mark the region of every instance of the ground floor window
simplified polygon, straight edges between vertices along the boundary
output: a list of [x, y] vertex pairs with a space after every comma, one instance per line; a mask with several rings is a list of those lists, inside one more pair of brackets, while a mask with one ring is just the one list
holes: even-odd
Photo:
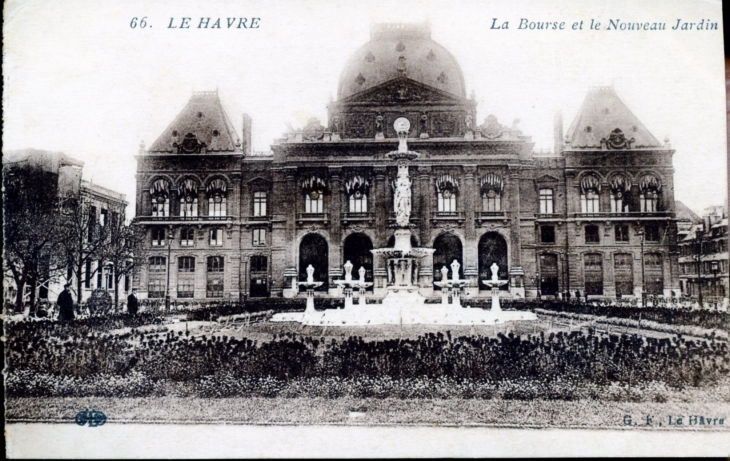
[[614, 272], [616, 293], [617, 297], [624, 296], [629, 296], [634, 294], [633, 273], [633, 254], [614, 254]]
[[588, 295], [603, 295], [603, 277], [602, 254], [585, 254], [584, 257], [585, 294]]

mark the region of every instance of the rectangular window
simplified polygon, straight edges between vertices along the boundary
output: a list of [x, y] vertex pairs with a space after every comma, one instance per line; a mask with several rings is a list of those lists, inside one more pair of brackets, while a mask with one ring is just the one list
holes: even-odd
[[177, 298], [190, 298], [194, 297], [195, 273], [195, 257], [180, 257], [178, 260], [177, 294]]
[[317, 191], [313, 191], [305, 194], [305, 213], [323, 213], [323, 196], [322, 192]]
[[550, 214], [554, 213], [553, 200], [553, 189], [540, 189], [539, 193], [540, 207], [540, 214]]
[[195, 257], [179, 257], [178, 260], [178, 272], [183, 273], [195, 272]]
[[656, 212], [658, 203], [658, 192], [650, 190], [640, 194], [640, 212]]
[[255, 217], [262, 217], [267, 216], [267, 196], [266, 192], [262, 192], [254, 192], [253, 212]]
[[256, 255], [251, 257], [250, 260], [251, 268], [251, 272], [266, 272], [268, 269], [267, 262], [268, 260], [266, 256], [260, 256]]
[[595, 225], [587, 225], [585, 228], [585, 243], [589, 244], [600, 243], [599, 227]]
[[624, 212], [624, 200], [622, 192], [612, 192], [610, 198], [610, 203], [611, 213], [617, 213]]
[[107, 224], [107, 222], [108, 210], [104, 209], [103, 208], [100, 212], [99, 221], [99, 225], [104, 228]]
[[165, 228], [160, 227], [152, 228], [152, 237], [151, 242], [152, 246], [164, 246], [166, 241], [166, 232]]
[[113, 267], [109, 266], [105, 268], [104, 275], [105, 289], [110, 290], [114, 288], [114, 278], [112, 268]]
[[149, 261], [149, 273], [158, 273], [166, 271], [166, 258], [157, 256], [155, 257], [151, 257]]
[[93, 241], [96, 230], [96, 222], [97, 216], [96, 218], [97, 208], [94, 206], [90, 206], [88, 212], [88, 241]]
[[224, 272], [224, 260], [222, 256], [212, 256], [207, 258], [207, 273], [206, 296], [211, 298], [222, 297], [224, 288], [223, 278]]
[[96, 276], [97, 274], [96, 287], [98, 288], [102, 288], [103, 286], [102, 282], [103, 278], [102, 279], [103, 272], [103, 268], [102, 263], [100, 260], [97, 264], [97, 271]]
[[254, 228], [252, 231], [252, 246], [266, 246], [266, 229], [260, 228]]
[[603, 295], [603, 275], [602, 260], [603, 256], [599, 254], [588, 254], [584, 256], [585, 295]]
[[151, 202], [152, 208], [152, 217], [169, 217], [169, 198], [163, 195], [159, 195], [152, 198]]
[[550, 244], [555, 243], [555, 226], [540, 226], [540, 237], [541, 243], [545, 243]]
[[198, 217], [198, 199], [188, 197], [187, 199], [184, 197], [180, 199], [180, 217]]
[[492, 212], [496, 212], [501, 211], [501, 195], [495, 191], [490, 189], [490, 190], [482, 195], [482, 205], [483, 211]]
[[214, 229], [210, 229], [210, 242], [209, 242], [211, 246], [222, 246], [223, 244], [223, 230], [219, 228], [212, 228]]
[[119, 213], [117, 212], [112, 212], [111, 215], [111, 224], [113, 228], [115, 228], [120, 224], [119, 217]]
[[350, 195], [349, 200], [349, 213], [367, 213], [368, 209], [367, 195], [360, 192], [355, 192]]
[[614, 269], [615, 287], [617, 296], [628, 296], [633, 295], [633, 255], [629, 254], [614, 254]]
[[195, 233], [195, 229], [191, 227], [192, 228], [182, 228], [181, 233], [181, 240], [180, 242], [181, 246], [194, 246]]
[[660, 231], [659, 226], [655, 225], [645, 225], [645, 240], [648, 242], [660, 242]]
[[214, 197], [209, 197], [209, 207], [208, 216], [217, 217], [222, 217], [226, 216], [227, 208], [227, 199], [223, 196], [217, 195]]
[[447, 190], [442, 192], [440, 190], [438, 193], [438, 212], [443, 213], [457, 213], [457, 207], [456, 196], [457, 195]]
[[87, 260], [85, 264], [84, 282], [84, 286], [87, 290], [91, 288], [91, 261]]
[[148, 288], [148, 298], [160, 298], [164, 297], [165, 293], [165, 280], [158, 279], [154, 279], [149, 281]]
[[588, 190], [585, 194], [581, 194], [581, 213], [599, 213], [599, 198], [598, 193], [592, 190]]
[[617, 225], [615, 228], [615, 241], [618, 243], [629, 243], [629, 225]]

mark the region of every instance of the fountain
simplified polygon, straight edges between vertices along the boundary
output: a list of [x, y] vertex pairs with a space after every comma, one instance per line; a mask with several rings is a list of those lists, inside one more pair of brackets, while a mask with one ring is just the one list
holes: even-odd
[[307, 278], [305, 282], [298, 282], [298, 285], [306, 288], [306, 297], [307, 299], [304, 313], [297, 312], [293, 313], [281, 313], [275, 315], [277, 321], [297, 321], [302, 322], [304, 318], [313, 316], [316, 312], [314, 305], [314, 290], [322, 285], [325, 282], [320, 282], [314, 281], [314, 275], [315, 269], [311, 264], [306, 268]]
[[433, 282], [433, 284], [442, 288], [442, 296], [441, 305], [448, 305], [448, 300], [449, 294], [451, 294], [452, 300], [452, 305], [455, 307], [461, 307], [460, 295], [461, 289], [468, 283], [468, 279], [459, 279], [459, 271], [460, 265], [456, 259], [451, 263], [452, 273], [452, 278], [448, 279], [448, 270], [446, 266], [442, 266], [441, 272], [442, 276], [441, 281]]
[[492, 294], [491, 312], [498, 313], [496, 312], [501, 312], [501, 308], [499, 298], [499, 288], [504, 285], [508, 283], [508, 280], [498, 280], [498, 272], [499, 268], [497, 264], [493, 263], [490, 268], [492, 274], [491, 279], [487, 280], [482, 280], [483, 283], [488, 286], [492, 289], [491, 296]]
[[[460, 263], [455, 260], [451, 263], [451, 278], [448, 277], [448, 267], [442, 266], [442, 280], [433, 284], [442, 288], [442, 302], [438, 304], [425, 304], [426, 299], [418, 292], [421, 287], [418, 279], [422, 258], [433, 255], [435, 249], [413, 248], [411, 244], [411, 182], [409, 174], [409, 161], [418, 158], [420, 154], [408, 150], [407, 141], [410, 125], [408, 119], [401, 117], [395, 121], [394, 126], [399, 138], [398, 150], [385, 154], [387, 158], [395, 161], [398, 169], [394, 189], [394, 208], [396, 216], [393, 247], [370, 250], [380, 260], [385, 260], [385, 272], [387, 276], [386, 294], [381, 304], [364, 305], [364, 290], [373, 283], [364, 281], [365, 269], [361, 267], [359, 280], [352, 280], [352, 265], [349, 260], [344, 264], [345, 278], [333, 282], [344, 291], [344, 309], [329, 309], [315, 314], [314, 308], [309, 309], [309, 289], [307, 309], [304, 314], [275, 314], [272, 321], [299, 321], [306, 325], [332, 325], [341, 326], [397, 324], [476, 325], [492, 325], [498, 321], [537, 320], [533, 312], [501, 312], [496, 290], [508, 281], [498, 280], [494, 268], [492, 280], [484, 282], [493, 288], [492, 311], [461, 306], [460, 291], [469, 281], [459, 278]], [[353, 305], [353, 288], [359, 288], [360, 294], [358, 305]], [[453, 301], [448, 303], [449, 293]]]
[[351, 274], [353, 266], [349, 260], [348, 260], [343, 267], [345, 271], [345, 280], [334, 280], [334, 282], [343, 292], [345, 298], [344, 309], [353, 308], [353, 288], [359, 288], [358, 305], [363, 306], [365, 303], [365, 290], [373, 284], [372, 282], [365, 282], [365, 275], [366, 271], [364, 267], [362, 267], [358, 270], [359, 276], [359, 280], [353, 280]]

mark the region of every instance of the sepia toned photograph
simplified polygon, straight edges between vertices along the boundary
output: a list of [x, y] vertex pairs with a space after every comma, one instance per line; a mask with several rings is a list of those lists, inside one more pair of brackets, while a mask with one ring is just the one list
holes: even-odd
[[3, 300], [6, 455], [10, 458], [391, 457], [727, 455], [730, 408], [727, 134], [722, 2], [689, 0], [630, 2], [385, 1], [381, 2], [306, 1], [120, 2], [10, 0], [3, 7]]

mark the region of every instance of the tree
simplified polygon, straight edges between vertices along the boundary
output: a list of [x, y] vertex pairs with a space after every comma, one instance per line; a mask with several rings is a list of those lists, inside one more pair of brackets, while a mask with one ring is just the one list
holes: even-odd
[[124, 213], [119, 213], [112, 213], [112, 218], [107, 231], [108, 241], [103, 250], [103, 259], [105, 263], [111, 266], [114, 284], [114, 299], [113, 303], [115, 312], [118, 312], [118, 284], [125, 275], [130, 275], [145, 259], [146, 252], [143, 245], [145, 236], [144, 229], [140, 226], [133, 225], [125, 222]]
[[[80, 196], [65, 199], [62, 207], [63, 245], [72, 274], [76, 276], [76, 288], [77, 302], [80, 302], [82, 290], [82, 281], [83, 277], [90, 279], [97, 271], [101, 270], [106, 245], [109, 239], [107, 226], [102, 226], [97, 222], [96, 209], [89, 197]], [[92, 262], [100, 262], [94, 268]]]
[[30, 286], [30, 299], [31, 311], [35, 306], [36, 286], [43, 278], [55, 275], [67, 264], [61, 243], [63, 237], [61, 217], [59, 213], [58, 184], [58, 174], [45, 170], [40, 166], [19, 166], [3, 167], [3, 189], [4, 211], [3, 216], [4, 238], [4, 271], [13, 277], [17, 291], [15, 302], [16, 309], [22, 310], [25, 286]]

